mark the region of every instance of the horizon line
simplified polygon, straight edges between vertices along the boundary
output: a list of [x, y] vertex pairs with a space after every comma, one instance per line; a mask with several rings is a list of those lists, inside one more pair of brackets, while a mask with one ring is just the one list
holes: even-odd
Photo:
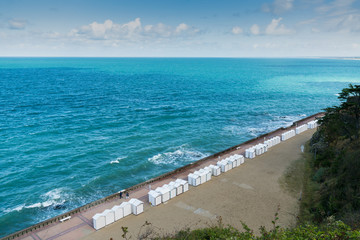
[[175, 58], [216, 58], [221, 59], [219, 58], [228, 59], [249, 59], [247, 58], [256, 59], [309, 59], [360, 59], [360, 56], [304, 56], [282, 57], [270, 57], [266, 56], [252, 57], [225, 57], [227, 56], [220, 57], [212, 56], [214, 57], [190, 56], [0, 56], [0, 58]]

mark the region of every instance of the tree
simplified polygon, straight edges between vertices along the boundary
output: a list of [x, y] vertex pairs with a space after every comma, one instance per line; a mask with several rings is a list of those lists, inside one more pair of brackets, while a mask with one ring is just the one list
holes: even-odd
[[342, 103], [338, 106], [330, 107], [325, 109], [326, 113], [325, 117], [322, 119], [321, 124], [324, 124], [324, 128], [328, 130], [326, 136], [329, 140], [340, 137], [345, 137], [351, 141], [359, 139], [360, 131], [360, 85], [355, 85], [349, 84], [349, 88], [344, 88], [338, 97]]

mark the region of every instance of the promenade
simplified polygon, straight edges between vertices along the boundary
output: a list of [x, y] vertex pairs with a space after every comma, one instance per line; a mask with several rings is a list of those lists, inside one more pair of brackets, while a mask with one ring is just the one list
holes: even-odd
[[[149, 204], [147, 194], [151, 185], [152, 189], [179, 178], [187, 180], [187, 174], [211, 164], [215, 165], [218, 160], [234, 154], [243, 154], [246, 148], [263, 142], [265, 138], [258, 138], [240, 145], [228, 152], [208, 158], [171, 175], [148, 184], [144, 184], [130, 192], [130, 198], [138, 198], [144, 202], [144, 213], [137, 216], [131, 215], [120, 220], [97, 231], [92, 226], [92, 216], [121, 203], [127, 199], [114, 198], [72, 215], [70, 219], [64, 222], [57, 222], [41, 227], [21, 236], [15, 239], [37, 240], [48, 239], [64, 240], [81, 239], [122, 239], [122, 226], [127, 227], [135, 240], [140, 228], [146, 221], [150, 222], [155, 230], [162, 233], [168, 233], [188, 227], [193, 228], [203, 227], [217, 222], [217, 217], [221, 216], [225, 224], [230, 224], [240, 229], [242, 220], [252, 228], [256, 229], [261, 225], [269, 227], [279, 204], [280, 207], [279, 218], [279, 224], [283, 226], [289, 226], [295, 223], [298, 204], [298, 200], [287, 193], [281, 188], [278, 180], [289, 165], [301, 156], [300, 146], [310, 139], [316, 129], [310, 129], [269, 149], [269, 151], [253, 159], [245, 159], [245, 163], [239, 167], [222, 174], [197, 187], [190, 187], [189, 191], [180, 195], [164, 204], [154, 207]], [[265, 137], [268, 139], [295, 128], [293, 126], [285, 129], [279, 129]], [[298, 126], [314, 119], [314, 117], [297, 122]]]

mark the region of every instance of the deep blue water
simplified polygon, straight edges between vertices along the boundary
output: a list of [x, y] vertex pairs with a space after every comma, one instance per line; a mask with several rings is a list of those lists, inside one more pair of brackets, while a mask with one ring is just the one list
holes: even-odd
[[[266, 59], [120, 58], [0, 58], [0, 237], [102, 197], [184, 165], [279, 127], [289, 125], [294, 121], [338, 103], [336, 94], [350, 83], [360, 83], [360, 61], [316, 59]], [[60, 204], [64, 209], [53, 209]]]

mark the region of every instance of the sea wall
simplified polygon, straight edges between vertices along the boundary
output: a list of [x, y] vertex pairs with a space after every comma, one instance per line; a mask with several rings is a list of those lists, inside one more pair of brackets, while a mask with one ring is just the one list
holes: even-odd
[[[318, 113], [313, 115], [312, 115], [295, 122], [290, 126], [285, 128], [283, 127], [249, 140], [240, 144], [231, 147], [222, 151], [209, 156], [202, 159], [179, 168], [172, 171], [138, 184], [123, 190], [130, 192], [139, 188], [143, 187], [152, 183], [182, 172], [200, 165], [204, 162], [218, 157], [229, 153], [235, 150], [244, 145], [258, 141], [267, 137], [287, 130], [298, 126], [302, 123], [308, 120], [321, 117], [325, 113]], [[82, 206], [67, 212], [34, 225], [4, 237], [0, 240], [9, 240], [18, 238], [27, 235], [40, 229], [57, 223], [62, 219], [77, 214], [100, 204], [119, 198], [119, 192], [110, 195]]]

